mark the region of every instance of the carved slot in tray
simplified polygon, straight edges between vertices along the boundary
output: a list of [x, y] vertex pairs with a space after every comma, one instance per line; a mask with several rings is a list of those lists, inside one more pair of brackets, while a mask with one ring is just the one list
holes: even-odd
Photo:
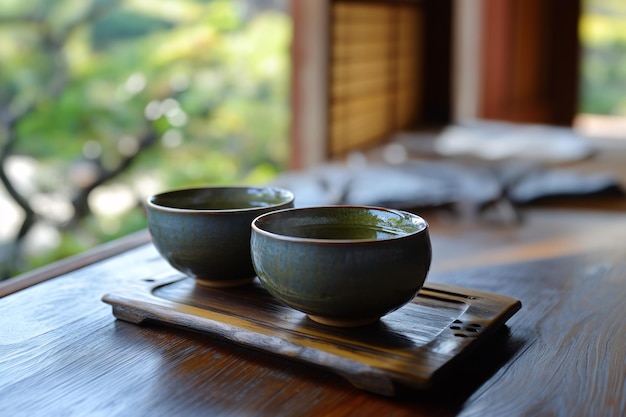
[[178, 275], [156, 280], [147, 280], [143, 284], [105, 295], [102, 300], [111, 305], [116, 318], [138, 324], [148, 320], [197, 331], [249, 347], [325, 368], [342, 376], [358, 388], [384, 395], [394, 395], [397, 384], [417, 389], [427, 388], [454, 361], [478, 346], [522, 307], [518, 300], [506, 296], [428, 282], [411, 303], [384, 317], [377, 324], [355, 328], [334, 328], [315, 323], [301, 313], [283, 305], [267, 293], [256, 279], [251, 285], [233, 289], [214, 289], [197, 284], [193, 279]]

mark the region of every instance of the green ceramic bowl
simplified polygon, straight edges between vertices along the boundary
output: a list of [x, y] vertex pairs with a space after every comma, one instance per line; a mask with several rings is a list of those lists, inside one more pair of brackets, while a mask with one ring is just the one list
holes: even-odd
[[290, 191], [272, 187], [208, 187], [171, 191], [149, 197], [146, 206], [149, 230], [154, 244], [158, 251], [173, 267], [207, 285], [221, 287], [242, 285], [253, 280], [255, 275], [251, 260], [250, 249], [251, 222], [259, 215], [275, 210], [293, 207], [294, 195]]
[[287, 305], [308, 315], [311, 319], [320, 323], [337, 326], [357, 326], [375, 322], [381, 317], [403, 306], [415, 297], [426, 279], [432, 256], [428, 225], [424, 219], [412, 213], [384, 208], [357, 206], [328, 206], [289, 209], [277, 211], [259, 216], [252, 223], [251, 247], [253, 264], [260, 281], [269, 293]]

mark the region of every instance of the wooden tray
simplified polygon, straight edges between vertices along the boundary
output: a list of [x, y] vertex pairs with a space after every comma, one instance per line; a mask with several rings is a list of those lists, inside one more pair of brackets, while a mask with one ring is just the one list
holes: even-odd
[[428, 282], [412, 302], [383, 318], [377, 324], [356, 328], [333, 328], [313, 322], [303, 314], [283, 305], [268, 294], [257, 280], [249, 285], [234, 289], [213, 289], [198, 284], [192, 279], [177, 274], [162, 278], [145, 280], [139, 285], [105, 295], [103, 301], [111, 305], [114, 317], [137, 324], [152, 321], [200, 332], [252, 348], [325, 368], [345, 378], [357, 388], [384, 395], [394, 395], [398, 384], [416, 389], [424, 389], [450, 371], [453, 366], [464, 354], [477, 347], [521, 308], [521, 302], [510, 297]]

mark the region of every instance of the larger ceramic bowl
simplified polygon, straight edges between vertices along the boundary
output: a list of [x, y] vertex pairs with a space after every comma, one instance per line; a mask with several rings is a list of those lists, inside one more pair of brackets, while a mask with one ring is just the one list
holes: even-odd
[[270, 294], [289, 306], [307, 314], [311, 319], [320, 323], [337, 326], [357, 326], [375, 322], [381, 317], [403, 306], [415, 297], [426, 279], [432, 256], [428, 226], [425, 220], [412, 213], [384, 208], [360, 206], [329, 206], [286, 209], [259, 216], [252, 223], [251, 247], [253, 264], [260, 281]]
[[148, 200], [146, 206], [149, 230], [154, 244], [158, 251], [173, 267], [207, 285], [219, 287], [242, 285], [253, 280], [255, 276], [250, 254], [251, 221], [259, 215], [275, 210], [293, 207], [294, 195], [290, 191], [273, 187], [206, 187], [171, 191], [152, 196]]

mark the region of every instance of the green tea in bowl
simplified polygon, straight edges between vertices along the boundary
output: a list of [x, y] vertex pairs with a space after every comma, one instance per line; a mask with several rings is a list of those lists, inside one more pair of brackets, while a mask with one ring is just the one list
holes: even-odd
[[253, 264], [260, 281], [268, 292], [287, 305], [306, 314], [316, 322], [336, 326], [358, 326], [375, 322], [381, 317], [405, 305], [415, 297], [425, 281], [430, 267], [432, 254], [427, 221], [416, 215], [403, 211], [377, 207], [359, 206], [326, 206], [285, 209], [262, 215], [253, 221], [251, 244]]
[[273, 187], [232, 187], [208, 187], [177, 190], [160, 193], [149, 198], [146, 204], [149, 230], [154, 244], [160, 254], [176, 269], [196, 279], [199, 283], [215, 287], [229, 287], [243, 285], [250, 282], [256, 277], [251, 259], [250, 240], [252, 220], [260, 215], [275, 210], [293, 207], [294, 195], [289, 190]]

